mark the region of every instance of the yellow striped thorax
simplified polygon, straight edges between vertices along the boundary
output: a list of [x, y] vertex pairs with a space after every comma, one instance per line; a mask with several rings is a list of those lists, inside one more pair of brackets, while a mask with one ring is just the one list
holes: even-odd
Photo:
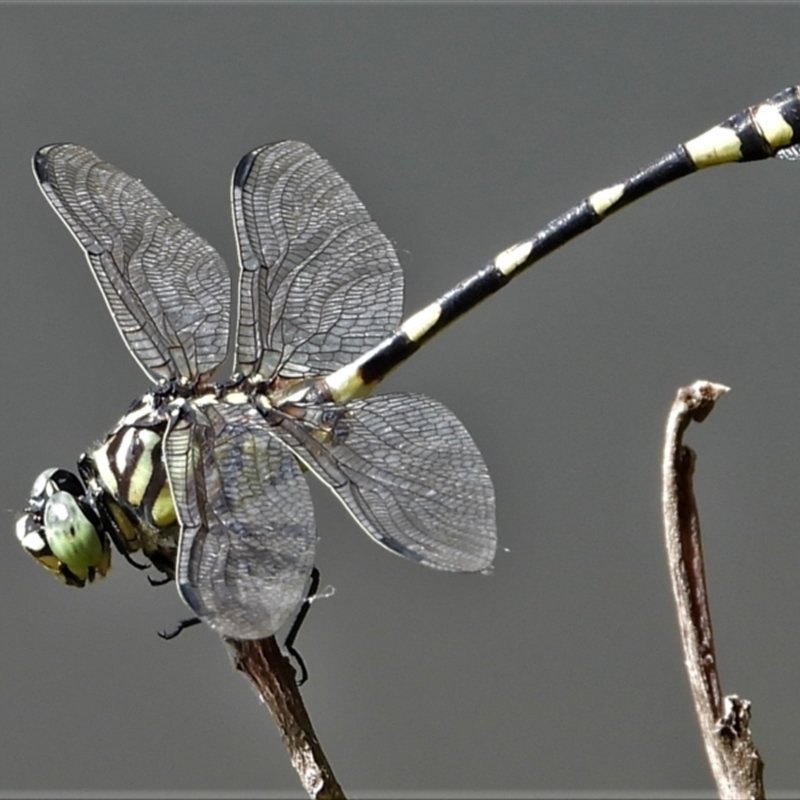
[[94, 477], [90, 480], [101, 493], [99, 504], [109, 517], [109, 534], [122, 553], [132, 553], [142, 550], [158, 568], [166, 567], [170, 575], [178, 543], [178, 526], [162, 452], [162, 442], [168, 419], [166, 412], [155, 407], [152, 394], [142, 397], [120, 421], [103, 442], [84, 457], [84, 469]]

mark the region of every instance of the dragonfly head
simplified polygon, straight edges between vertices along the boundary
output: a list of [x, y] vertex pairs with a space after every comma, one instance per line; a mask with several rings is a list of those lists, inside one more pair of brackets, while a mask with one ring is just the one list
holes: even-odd
[[80, 587], [109, 572], [111, 555], [109, 539], [102, 530], [98, 517], [87, 498], [86, 490], [77, 476], [63, 469], [50, 469], [41, 473], [34, 482], [24, 515], [18, 519], [16, 526], [17, 539], [25, 550], [45, 568], [66, 584]]

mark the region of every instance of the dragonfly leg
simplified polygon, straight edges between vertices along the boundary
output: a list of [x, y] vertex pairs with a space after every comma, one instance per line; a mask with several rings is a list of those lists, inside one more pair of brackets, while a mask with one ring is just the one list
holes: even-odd
[[315, 566], [311, 573], [311, 579], [306, 596], [290, 629], [284, 642], [284, 646], [289, 654], [297, 663], [300, 668], [300, 677], [297, 683], [299, 687], [306, 682], [308, 678], [308, 671], [304, 661], [299, 653], [294, 646], [296, 638], [319, 588], [320, 576], [319, 570]]
[[199, 624], [203, 621], [198, 617], [194, 617], [185, 620], [181, 620], [173, 630], [169, 631], [159, 631], [158, 636], [165, 640], [170, 640], [175, 638], [184, 630]]
[[149, 569], [150, 565], [141, 563], [134, 560], [128, 552], [122, 551], [123, 556], [129, 564], [139, 570], [145, 570]]

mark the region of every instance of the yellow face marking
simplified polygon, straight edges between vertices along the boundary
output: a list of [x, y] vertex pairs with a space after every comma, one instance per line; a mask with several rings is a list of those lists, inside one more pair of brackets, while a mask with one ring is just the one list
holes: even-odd
[[435, 301], [410, 317], [401, 324], [400, 329], [410, 340], [415, 342], [422, 338], [437, 322], [441, 315], [441, 306]]
[[28, 514], [18, 519], [15, 525], [15, 533], [18, 540], [21, 544], [23, 542], [28, 533]]
[[66, 582], [64, 578], [60, 573], [60, 562], [58, 558], [54, 556], [49, 555], [47, 556], [35, 556], [38, 562], [49, 571], [56, 575], [61, 581]]
[[45, 541], [37, 531], [28, 532], [20, 541], [22, 547], [32, 554], [38, 553], [44, 549], [46, 545]]
[[[130, 474], [129, 488], [127, 500], [132, 506], [140, 506], [153, 473], [153, 460], [152, 456], [153, 450], [160, 442], [160, 437], [152, 431], [144, 429], [134, 431], [142, 445], [143, 449], [136, 461]], [[129, 443], [133, 445], [133, 438]], [[130, 459], [130, 452], [126, 456]], [[127, 432], [125, 442], [127, 444]]]
[[602, 216], [606, 214], [610, 208], [616, 204], [622, 196], [624, 192], [624, 184], [620, 183], [594, 193], [587, 199], [597, 215]]
[[529, 256], [533, 246], [533, 242], [526, 242], [511, 246], [496, 256], [494, 260], [494, 266], [504, 275], [511, 275], [525, 260]]
[[785, 120], [777, 109], [769, 103], [765, 103], [757, 107], [754, 114], [755, 121], [763, 136], [774, 149], [790, 144], [794, 133], [792, 128]]
[[741, 157], [741, 144], [739, 138], [732, 129], [717, 126], [684, 144], [685, 149], [698, 169], [721, 164], [739, 161]]

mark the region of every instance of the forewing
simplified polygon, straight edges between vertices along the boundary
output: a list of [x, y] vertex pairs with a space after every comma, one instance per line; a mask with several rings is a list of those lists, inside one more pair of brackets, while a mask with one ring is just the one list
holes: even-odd
[[267, 431], [262, 417], [250, 406], [219, 403], [200, 409], [187, 409], [173, 420], [166, 436], [167, 469], [181, 531], [176, 573], [178, 591], [192, 610], [222, 636], [254, 640], [271, 635], [284, 624], [303, 599], [306, 583], [313, 565], [316, 538], [312, 504], [308, 486], [293, 455]]
[[404, 557], [440, 569], [454, 571], [478, 571], [490, 567], [496, 550], [495, 498], [491, 479], [480, 452], [462, 423], [444, 405], [423, 395], [387, 393], [347, 404], [345, 415], [334, 424], [332, 438], [327, 442], [290, 419], [275, 428], [278, 433], [323, 481], [330, 486], [364, 530], [379, 543]]
[[171, 213], [142, 183], [102, 160], [90, 150], [73, 144], [53, 144], [42, 148], [34, 155], [33, 168], [43, 193], [83, 249], [122, 337], [141, 366], [153, 380], [180, 377], [192, 379], [212, 372], [226, 357], [229, 331], [230, 275], [221, 255]]
[[403, 286], [402, 272], [394, 247], [376, 225], [352, 189], [336, 171], [307, 144], [285, 140], [256, 149], [241, 159], [233, 175], [232, 203], [241, 267], [236, 369], [248, 375], [258, 372], [268, 377], [278, 372], [287, 377], [325, 374], [345, 365], [388, 335], [401, 322]]

